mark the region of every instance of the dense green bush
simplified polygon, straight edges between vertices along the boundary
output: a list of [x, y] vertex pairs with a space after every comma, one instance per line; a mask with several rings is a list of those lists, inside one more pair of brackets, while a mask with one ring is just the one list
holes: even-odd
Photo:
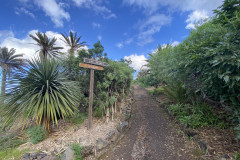
[[177, 103], [179, 104], [174, 104], [169, 106], [168, 108], [176, 117], [179, 122], [184, 125], [188, 127], [194, 128], [208, 126], [217, 126], [221, 128], [225, 128], [226, 126], [226, 124], [222, 121], [215, 115], [213, 113], [210, 106], [203, 104], [189, 105], [191, 104], [181, 104]]
[[148, 91], [148, 94], [155, 96], [156, 96], [160, 95], [164, 93], [164, 88], [162, 87], [158, 87], [158, 88], [151, 90]]
[[22, 139], [19, 138], [19, 137], [12, 133], [13, 134], [9, 134], [5, 136], [0, 136], [0, 151], [3, 150], [11, 148], [15, 148], [20, 145], [26, 142], [26, 140]]
[[75, 156], [75, 160], [82, 160], [83, 159], [81, 153], [81, 152], [83, 148], [83, 146], [82, 148], [79, 144], [75, 143], [73, 144], [72, 145], [72, 149], [74, 150]]
[[87, 118], [87, 113], [86, 112], [82, 113], [78, 112], [76, 113], [71, 117], [70, 117], [66, 120], [76, 125], [81, 124], [85, 121], [84, 120], [88, 119]]
[[[239, 116], [240, 110], [240, 32], [240, 11], [239, 0], [225, 0], [221, 6], [215, 11], [215, 15], [210, 19], [195, 29], [191, 30], [190, 34], [182, 43], [177, 46], [173, 47], [170, 44], [165, 47], [158, 46], [158, 52], [150, 54], [147, 74], [140, 74], [136, 81], [139, 81], [145, 85], [156, 85], [163, 84], [167, 85], [165, 92], [172, 100], [178, 103], [188, 103], [192, 104], [199, 99], [226, 108], [226, 112], [230, 111], [234, 115], [233, 120], [236, 125], [240, 124], [240, 120]], [[239, 126], [235, 128], [240, 134]], [[188, 121], [186, 117], [181, 121]], [[187, 118], [191, 119], [194, 117], [189, 117]]]
[[36, 127], [29, 128], [27, 132], [30, 138], [30, 141], [34, 144], [36, 144], [40, 142], [46, 138], [47, 138], [48, 134], [48, 133], [44, 128], [43, 126], [34, 126]]

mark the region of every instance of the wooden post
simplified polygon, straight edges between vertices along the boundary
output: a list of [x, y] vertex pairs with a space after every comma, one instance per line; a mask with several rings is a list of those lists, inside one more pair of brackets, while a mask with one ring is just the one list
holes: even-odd
[[[94, 70], [104, 70], [102, 66], [108, 66], [110, 65], [105, 62], [97, 61], [98, 60], [84, 58], [84, 62], [86, 63], [79, 63], [79, 67], [87, 68], [91, 69], [90, 74], [90, 83], [89, 96], [89, 100], [88, 117], [88, 122], [87, 127], [89, 131], [92, 127], [92, 117], [93, 105], [92, 107], [93, 103], [93, 96], [94, 80]], [[92, 65], [93, 64], [95, 65]]]
[[93, 95], [94, 81], [94, 71], [92, 68], [90, 71], [90, 82], [89, 97], [89, 102], [88, 117], [88, 129], [89, 131], [92, 127], [92, 111], [93, 99]]

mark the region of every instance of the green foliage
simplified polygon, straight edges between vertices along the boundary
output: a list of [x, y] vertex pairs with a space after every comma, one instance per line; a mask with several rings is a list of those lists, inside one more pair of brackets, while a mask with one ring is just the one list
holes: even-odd
[[158, 87], [158, 88], [151, 90], [148, 91], [149, 94], [154, 96], [158, 96], [159, 95], [164, 94], [164, 88], [162, 87]]
[[5, 136], [0, 136], [0, 151], [8, 149], [15, 148], [22, 144], [26, 142], [26, 140], [22, 139], [19, 138], [19, 137], [12, 133], [13, 134], [9, 134]]
[[82, 160], [83, 159], [81, 154], [81, 150], [84, 148], [79, 145], [80, 144], [75, 143], [73, 144], [72, 145], [72, 149], [74, 150], [75, 156], [75, 160]]
[[12, 159], [16, 160], [20, 160], [23, 156], [23, 155], [29, 151], [28, 149], [21, 150], [15, 149], [17, 148], [12, 148], [12, 149], [0, 150], [0, 159], [3, 160], [11, 160], [9, 159], [13, 160]]
[[72, 123], [76, 125], [82, 124], [83, 123], [86, 118], [87, 120], [87, 113], [86, 112], [84, 113], [77, 112], [77, 113], [73, 115], [73, 116], [68, 118], [67, 120]]
[[[185, 103], [193, 103], [194, 100], [198, 99], [197, 94], [202, 99], [206, 99], [214, 101], [229, 107], [231, 111], [239, 110], [240, 102], [240, 76], [239, 72], [240, 66], [240, 11], [239, 0], [225, 0], [221, 6], [215, 11], [215, 16], [210, 19], [191, 31], [190, 35], [180, 44], [177, 46], [173, 47], [169, 45], [163, 47], [159, 46], [157, 53], [151, 54], [150, 55], [148, 66], [149, 70], [148, 73], [138, 77], [136, 81], [144, 84], [142, 85], [148, 85], [150, 84], [154, 86], [161, 84], [166, 84], [165, 92], [170, 98], [176, 102]], [[181, 86], [176, 85], [181, 81]]]
[[98, 43], [97, 41], [94, 45], [93, 44], [94, 48], [88, 50], [91, 57], [94, 58], [103, 58], [103, 54], [104, 48], [100, 42], [99, 40]]
[[97, 78], [95, 78], [97, 82], [95, 93], [97, 95], [94, 102], [94, 106], [96, 106], [94, 110], [94, 115], [98, 117], [101, 117], [105, 111], [106, 107], [110, 107], [112, 105], [121, 97], [129, 92], [130, 88], [133, 78], [133, 73], [134, 71], [127, 63], [123, 62], [112, 61], [108, 59], [106, 59], [106, 60], [109, 65], [108, 67], [105, 67], [104, 71], [102, 71], [96, 72], [95, 77]]
[[21, 70], [25, 63], [24, 59], [22, 58], [23, 56], [22, 54], [18, 54], [14, 53], [17, 51], [13, 48], [12, 47], [9, 51], [7, 47], [0, 47], [0, 65], [2, 73], [1, 78], [2, 76], [1, 87], [1, 103], [3, 103], [5, 94], [7, 79], [7, 77], [10, 78], [10, 73], [13, 73], [13, 70]]
[[55, 44], [57, 40], [55, 37], [51, 39], [44, 33], [36, 32], [35, 35], [30, 34], [29, 36], [36, 42], [36, 46], [37, 45], [41, 48], [39, 52], [39, 56], [46, 59], [47, 57], [54, 58], [59, 58], [60, 54], [59, 50], [64, 48], [60, 47], [56, 47]]
[[42, 141], [46, 138], [47, 138], [48, 134], [46, 130], [45, 130], [43, 126], [34, 126], [36, 127], [29, 128], [27, 132], [30, 138], [30, 141], [34, 144], [36, 144]]
[[235, 153], [234, 160], [240, 160], [240, 154], [238, 152], [236, 155]]
[[179, 122], [184, 125], [188, 127], [195, 128], [207, 126], [217, 126], [223, 128], [227, 127], [226, 126], [226, 124], [222, 121], [214, 114], [213, 113], [210, 107], [210, 106], [203, 104], [189, 105], [191, 104], [181, 104], [177, 103], [179, 104], [174, 104], [169, 106], [168, 108], [176, 117]]
[[186, 103], [189, 99], [187, 92], [187, 91], [186, 87], [179, 82], [180, 83], [176, 83], [172, 85], [168, 85], [163, 87], [163, 91], [165, 95], [166, 95], [172, 100], [177, 103]]
[[37, 121], [37, 124], [44, 124], [45, 128], [50, 131], [50, 122], [57, 123], [58, 118], [63, 118], [67, 117], [72, 116], [75, 109], [79, 102], [79, 90], [76, 82], [68, 81], [63, 70], [56, 61], [52, 60], [35, 60], [33, 61], [29, 61], [29, 67], [25, 71], [26, 75], [21, 75], [16, 78], [19, 83], [18, 85], [13, 85], [13, 88], [11, 88], [9, 94], [6, 95], [6, 104], [3, 106], [4, 112], [2, 113], [4, 122], [4, 126], [10, 126], [13, 122], [17, 120], [24, 115], [24, 118], [28, 118]]

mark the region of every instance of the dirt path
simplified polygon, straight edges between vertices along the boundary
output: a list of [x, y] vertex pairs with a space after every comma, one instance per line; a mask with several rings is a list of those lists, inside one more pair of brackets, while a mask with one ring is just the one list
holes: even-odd
[[134, 86], [134, 97], [136, 101], [133, 107], [133, 115], [131, 127], [126, 133], [124, 137], [117, 145], [110, 149], [105, 156], [100, 159], [109, 160], [182, 160], [191, 159], [186, 155], [184, 153], [184, 141], [180, 134], [171, 126], [170, 121], [167, 114], [163, 109], [159, 107], [159, 104], [148, 95], [146, 90], [138, 86]]

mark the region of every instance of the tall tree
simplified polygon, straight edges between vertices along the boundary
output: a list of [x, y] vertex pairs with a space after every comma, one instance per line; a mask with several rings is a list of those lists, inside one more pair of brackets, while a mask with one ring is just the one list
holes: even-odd
[[[102, 45], [100, 41], [96, 42], [93, 46], [95, 47], [91, 49], [89, 49], [89, 53], [93, 58], [97, 58], [101, 59], [103, 56], [104, 47]], [[106, 54], [105, 52], [104, 55]]]
[[72, 31], [70, 31], [69, 36], [65, 33], [63, 34], [62, 32], [61, 34], [63, 38], [63, 39], [60, 40], [64, 41], [67, 46], [70, 47], [69, 52], [71, 54], [72, 54], [80, 48], [86, 46], [86, 42], [82, 41], [84, 42], [80, 42], [80, 40], [82, 36], [79, 36], [78, 38], [77, 33], [76, 31], [74, 35]]
[[65, 62], [65, 66], [68, 70], [68, 75], [71, 80], [76, 80], [76, 73], [75, 69], [77, 65], [78, 66], [75, 61], [74, 53], [80, 49], [82, 47], [86, 46], [86, 42], [80, 42], [81, 36], [77, 36], [77, 32], [76, 31], [74, 35], [73, 32], [70, 31], [69, 35], [61, 33], [61, 34], [63, 38], [64, 39], [60, 39], [71, 49], [68, 50], [68, 54], [66, 59]]
[[16, 49], [12, 48], [10, 50], [6, 47], [1, 48], [0, 46], [0, 64], [2, 71], [2, 77], [1, 90], [1, 94], [2, 98], [3, 98], [5, 94], [6, 82], [7, 75], [9, 75], [10, 74], [12, 70], [18, 69], [22, 69], [22, 68], [24, 64], [24, 60], [22, 58], [23, 55], [21, 54], [15, 54]]
[[36, 46], [37, 44], [40, 48], [40, 52], [39, 53], [40, 57], [44, 58], [45, 59], [49, 56], [51, 58], [56, 57], [54, 58], [58, 58], [60, 53], [59, 50], [64, 48], [62, 47], [56, 47], [55, 44], [57, 40], [55, 37], [51, 39], [44, 33], [36, 32], [35, 35], [30, 34], [29, 36], [35, 41], [36, 41]]

